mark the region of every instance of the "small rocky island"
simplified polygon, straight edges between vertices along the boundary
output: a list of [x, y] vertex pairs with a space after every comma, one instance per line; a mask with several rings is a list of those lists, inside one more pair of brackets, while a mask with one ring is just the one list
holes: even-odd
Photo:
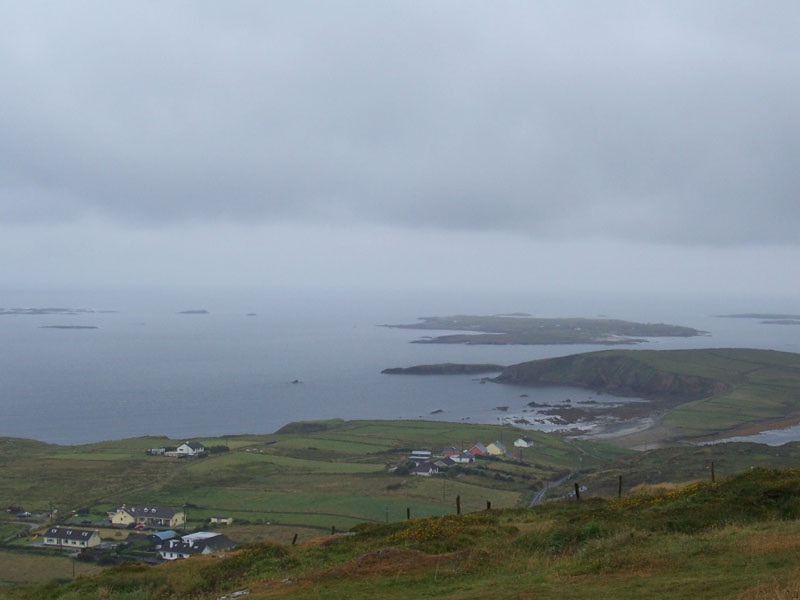
[[774, 313], [738, 313], [740, 314], [717, 315], [718, 317], [723, 318], [751, 319], [758, 320], [760, 324], [775, 325], [800, 325], [800, 315], [796, 314]]
[[205, 315], [210, 314], [209, 311], [202, 309], [191, 309], [193, 310], [188, 310], [180, 311], [179, 314], [194, 315]]
[[539, 318], [524, 316], [494, 315], [489, 316], [458, 315], [443, 317], [421, 317], [418, 323], [390, 325], [384, 327], [421, 330], [459, 331], [464, 333], [424, 337], [412, 343], [507, 345], [592, 344], [607, 345], [634, 344], [646, 342], [648, 337], [691, 337], [708, 333], [688, 327], [659, 323], [640, 323], [604, 318]]
[[388, 368], [383, 370], [381, 374], [404, 375], [457, 375], [487, 373], [498, 373], [503, 371], [506, 367], [501, 365], [493, 364], [472, 364], [442, 363], [440, 364], [420, 365], [403, 368]]

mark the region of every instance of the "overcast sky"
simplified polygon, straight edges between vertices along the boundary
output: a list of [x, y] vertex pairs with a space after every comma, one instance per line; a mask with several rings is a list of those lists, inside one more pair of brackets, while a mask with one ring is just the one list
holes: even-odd
[[107, 2], [0, 1], [0, 285], [121, 284], [308, 285], [389, 288], [608, 289], [660, 291], [672, 288], [799, 294], [800, 224], [800, 4], [793, 2], [664, 2], [464, 1]]

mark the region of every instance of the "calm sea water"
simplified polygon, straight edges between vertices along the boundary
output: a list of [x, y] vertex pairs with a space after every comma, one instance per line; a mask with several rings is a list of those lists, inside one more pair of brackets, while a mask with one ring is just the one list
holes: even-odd
[[[479, 346], [410, 344], [421, 332], [378, 327], [384, 323], [408, 323], [420, 316], [459, 313], [484, 314], [523, 311], [542, 316], [598, 316], [687, 325], [712, 332], [710, 336], [654, 340], [643, 346], [654, 349], [741, 346], [800, 351], [794, 326], [761, 326], [757, 321], [715, 318], [714, 314], [750, 311], [791, 312], [792, 307], [779, 300], [584, 297], [524, 294], [363, 293], [296, 291], [233, 292], [141, 290], [105, 291], [0, 290], [1, 307], [68, 307], [118, 311], [77, 315], [0, 315], [0, 436], [26, 437], [57, 443], [80, 443], [133, 436], [162, 434], [177, 438], [242, 433], [268, 433], [291, 421], [322, 418], [367, 419], [421, 418], [494, 423], [503, 416], [494, 407], [509, 406], [509, 413], [522, 411], [527, 401], [554, 402], [568, 397], [578, 401], [594, 394], [581, 390], [554, 387], [527, 389], [476, 382], [473, 376], [386, 376], [379, 372], [387, 367], [443, 362], [489, 362], [505, 364], [599, 349], [603, 346]], [[86, 325], [97, 329], [50, 329], [48, 325]], [[189, 309], [208, 309], [208, 315], [178, 314]]]

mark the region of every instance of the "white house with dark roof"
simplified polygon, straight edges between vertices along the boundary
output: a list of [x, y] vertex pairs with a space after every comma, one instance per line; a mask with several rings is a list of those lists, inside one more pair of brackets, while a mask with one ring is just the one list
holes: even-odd
[[448, 468], [456, 464], [452, 457], [447, 456], [441, 459], [434, 461], [434, 465], [440, 468]]
[[141, 524], [148, 527], [158, 527], [179, 528], [185, 525], [185, 513], [171, 508], [154, 506], [128, 505], [123, 505], [107, 513], [109, 521], [114, 525], [121, 526], [126, 526], [132, 524]]
[[208, 532], [200, 532], [185, 536], [180, 539], [172, 539], [167, 541], [161, 547], [159, 554], [166, 560], [174, 560], [200, 554], [208, 554], [232, 549], [236, 544], [225, 535]]
[[98, 546], [101, 542], [98, 530], [87, 530], [74, 528], [60, 527], [51, 527], [42, 535], [44, 544], [48, 546], [53, 546], [67, 548], [86, 548]]
[[426, 477], [439, 472], [439, 467], [431, 462], [424, 462], [416, 467], [409, 472], [414, 475], [426, 476]]
[[531, 438], [527, 437], [522, 437], [515, 440], [514, 445], [515, 447], [528, 448], [534, 446], [534, 442]]
[[177, 447], [176, 451], [178, 455], [193, 456], [201, 453], [205, 451], [205, 447], [202, 443], [194, 441], [187, 441]]
[[455, 456], [448, 457], [454, 462], [460, 464], [466, 464], [475, 462], [475, 456], [468, 451], [464, 451], [460, 454]]

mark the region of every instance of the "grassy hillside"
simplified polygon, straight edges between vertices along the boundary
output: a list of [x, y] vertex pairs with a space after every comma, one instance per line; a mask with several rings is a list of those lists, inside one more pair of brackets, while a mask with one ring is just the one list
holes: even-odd
[[3, 590], [11, 599], [60, 598], [75, 600], [104, 597], [134, 600], [215, 598], [245, 589], [253, 600], [269, 598], [545, 598], [790, 598], [800, 592], [800, 577], [797, 568], [800, 551], [800, 475], [797, 470], [756, 470], [715, 483], [695, 484], [659, 495], [552, 503], [532, 509], [512, 509], [357, 526], [354, 534], [329, 537], [295, 547], [260, 543], [219, 557], [198, 557], [158, 567], [125, 565], [67, 583]]
[[[619, 477], [623, 477], [623, 494], [642, 486], [656, 486], [710, 480], [712, 464], [717, 478], [725, 477], [758, 468], [789, 468], [800, 464], [800, 442], [795, 442], [776, 447], [752, 443], [737, 442], [698, 446], [676, 446], [659, 448], [620, 457], [602, 466], [579, 470], [567, 485], [577, 481], [589, 488], [584, 496], [617, 496]], [[562, 486], [550, 496], [557, 496], [566, 492], [567, 486]]]
[[[182, 460], [145, 456], [144, 449], [177, 443], [163, 438], [139, 438], [70, 447], [13, 439], [0, 441], [0, 507], [17, 506], [31, 511], [48, 509], [51, 504], [65, 517], [80, 508], [89, 509], [91, 519], [99, 519], [107, 509], [124, 502], [180, 507], [187, 504], [190, 524], [195, 527], [214, 514], [232, 515], [238, 525], [249, 526], [242, 533], [245, 539], [261, 538], [284, 541], [288, 527], [308, 536], [335, 528], [342, 530], [360, 523], [400, 519], [409, 507], [415, 517], [452, 513], [456, 496], [460, 496], [465, 510], [477, 510], [490, 501], [495, 507], [510, 507], [527, 501], [547, 481], [581, 465], [598, 465], [625, 452], [607, 445], [578, 442], [509, 427], [414, 421], [333, 421], [294, 423], [271, 435], [202, 439], [206, 446], [226, 445], [230, 451], [200, 459]], [[432, 479], [386, 473], [386, 465], [400, 462], [413, 449], [429, 449], [437, 453], [447, 446], [468, 447], [478, 441], [504, 440], [509, 445], [522, 434], [534, 438], [536, 445], [515, 455], [520, 461], [484, 461], [446, 477]], [[251, 526], [261, 526], [261, 533], [255, 534]], [[0, 526], [9, 515], [0, 513]]]
[[661, 438], [703, 438], [723, 431], [733, 433], [744, 427], [767, 428], [770, 421], [800, 417], [800, 354], [764, 350], [723, 348], [712, 349], [659, 351], [617, 350], [581, 354], [518, 364], [507, 368], [494, 381], [516, 384], [565, 384], [578, 385], [625, 396], [638, 396], [654, 399], [653, 410], [669, 410], [662, 422]]

